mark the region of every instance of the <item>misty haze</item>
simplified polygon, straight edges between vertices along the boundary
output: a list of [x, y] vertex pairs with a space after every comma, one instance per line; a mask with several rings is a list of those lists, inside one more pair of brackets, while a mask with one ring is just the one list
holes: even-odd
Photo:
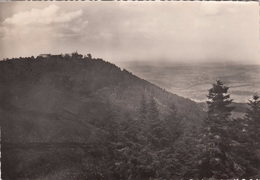
[[3, 180], [104, 180], [108, 179], [115, 180], [204, 179], [253, 179], [260, 178], [260, 96], [259, 27], [259, 6], [257, 2], [173, 2], [18, 2], [0, 3], [0, 107], [1, 129], [1, 175]]
[[166, 63], [165, 65], [163, 62], [159, 64], [131, 62], [132, 63], [125, 63], [124, 66], [125, 67], [136, 75], [153, 83], [161, 87], [166, 89], [168, 91], [193, 100], [197, 102], [205, 102], [207, 98], [207, 91], [211, 86], [211, 85], [216, 79], [220, 79], [229, 85], [231, 94], [233, 99], [238, 102], [246, 103], [251, 96], [259, 91], [260, 87], [260, 65], [252, 65], [235, 63], [227, 64], [223, 63], [219, 64], [215, 63], [197, 64], [196, 63], [192, 64], [179, 63], [173, 64]]

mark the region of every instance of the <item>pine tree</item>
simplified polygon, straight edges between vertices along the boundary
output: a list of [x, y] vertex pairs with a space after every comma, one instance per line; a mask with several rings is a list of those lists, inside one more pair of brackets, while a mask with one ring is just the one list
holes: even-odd
[[148, 106], [146, 96], [143, 94], [139, 103], [138, 116], [139, 114], [138, 122], [136, 122], [137, 124], [136, 129], [140, 132], [136, 134], [138, 141], [139, 144], [143, 144], [147, 145], [148, 141], [147, 139], [147, 135], [149, 130], [148, 126], [149, 126], [147, 121], [148, 111]]
[[107, 136], [110, 141], [115, 141], [117, 140], [118, 126], [118, 122], [116, 120], [116, 114], [114, 110], [110, 101], [108, 100], [107, 99], [105, 110], [105, 129], [107, 132], [108, 136]]
[[251, 136], [250, 136], [255, 142], [259, 142], [260, 140], [260, 97], [257, 95], [253, 95], [253, 100], [249, 100], [249, 102], [248, 104], [250, 108], [247, 109], [247, 113], [246, 113], [245, 117], [247, 120], [249, 128], [249, 132]]
[[139, 110], [139, 114], [140, 118], [143, 123], [146, 121], [147, 117], [147, 101], [145, 95], [142, 95], [141, 100], [139, 104], [140, 104], [139, 107], [140, 105]]
[[209, 95], [207, 95], [207, 98], [211, 101], [207, 101], [208, 107], [208, 118], [210, 119], [212, 118], [220, 120], [227, 120], [227, 118], [231, 115], [231, 111], [235, 108], [229, 106], [232, 102], [233, 101], [227, 93], [229, 87], [224, 86], [224, 82], [223, 84], [220, 80], [217, 80], [215, 84], [213, 84], [213, 87], [209, 89]]
[[[206, 132], [202, 141], [203, 143], [204, 151], [201, 155], [199, 165], [200, 171], [199, 178], [207, 177], [222, 178], [228, 178], [233, 177], [238, 173], [242, 174], [244, 173], [242, 168], [235, 164], [230, 156], [232, 141], [229, 136], [229, 129], [230, 129], [228, 120], [234, 107], [227, 106], [233, 102], [227, 94], [229, 87], [224, 86], [224, 84], [219, 80], [217, 80], [213, 87], [209, 89], [209, 95], [207, 96], [210, 101], [207, 101], [208, 107], [208, 116], [205, 120], [204, 125], [204, 129]], [[237, 166], [237, 169], [233, 168]]]
[[150, 122], [154, 122], [154, 123], [158, 122], [160, 118], [159, 116], [159, 112], [157, 104], [154, 98], [152, 97], [151, 97], [148, 104], [148, 114], [147, 118], [148, 118]]
[[174, 103], [172, 103], [170, 107], [170, 110], [167, 117], [165, 119], [165, 123], [167, 131], [165, 132], [168, 134], [164, 135], [168, 137], [168, 141], [171, 143], [175, 142], [181, 135], [183, 131], [184, 126], [183, 119], [179, 114], [176, 107]]
[[246, 140], [244, 144], [243, 152], [244, 154], [244, 162], [246, 162], [247, 167], [246, 176], [250, 178], [259, 178], [260, 174], [260, 99], [258, 95], [253, 95], [253, 100], [249, 100], [249, 104], [248, 102], [249, 107], [247, 110], [244, 120], [245, 122], [242, 124], [246, 123], [245, 129], [246, 133], [244, 136]]
[[105, 120], [104, 130], [105, 130], [107, 134], [106, 137], [106, 141], [104, 141], [105, 146], [107, 146], [111, 160], [115, 156], [114, 151], [116, 147], [116, 143], [120, 140], [118, 139], [119, 137], [118, 135], [119, 131], [119, 125], [116, 119], [116, 115], [111, 103], [109, 102], [111, 101], [107, 100], [105, 109], [105, 113], [104, 122]]
[[162, 123], [160, 119], [160, 116], [156, 101], [155, 100], [153, 97], [151, 97], [148, 104], [148, 111], [147, 120], [149, 124], [148, 123], [149, 129], [149, 134], [148, 132], [149, 137], [150, 138], [148, 138], [154, 147], [157, 148], [164, 144], [165, 142], [164, 138], [163, 137], [164, 127], [163, 129]]
[[121, 123], [121, 135], [124, 139], [124, 143], [129, 142], [129, 141], [135, 142], [139, 141], [137, 139], [138, 130], [138, 126], [137, 122], [139, 121], [134, 120], [130, 115], [130, 113], [125, 113], [123, 121]]

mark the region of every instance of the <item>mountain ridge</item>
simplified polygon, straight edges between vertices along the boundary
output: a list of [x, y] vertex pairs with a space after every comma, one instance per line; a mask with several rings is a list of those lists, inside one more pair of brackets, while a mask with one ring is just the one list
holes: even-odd
[[[117, 125], [124, 127], [133, 126], [139, 119], [139, 113], [141, 97], [145, 95], [147, 99], [153, 98], [158, 106], [160, 118], [158, 124], [166, 123], [165, 118], [170, 110], [170, 105], [174, 103], [185, 124], [185, 128], [187, 132], [194, 127], [199, 127], [206, 113], [195, 103], [188, 99], [172, 94], [157, 86], [137, 77], [130, 72], [104, 60], [90, 57], [80, 57], [75, 54], [69, 57], [27, 58], [14, 59], [0, 62], [0, 103], [2, 138], [2, 177], [9, 179], [17, 179], [21, 178], [34, 179], [41, 178], [54, 179], [73, 179], [71, 174], [78, 174], [77, 179], [84, 179], [92, 176], [93, 172], [92, 166], [99, 168], [100, 173], [109, 173], [110, 161], [110, 145], [114, 146], [113, 154], [120, 150], [136, 147], [123, 139], [120, 144], [108, 141], [111, 133], [108, 129], [117, 130], [113, 126]], [[95, 180], [98, 176], [101, 180], [102, 175], [93, 175]], [[128, 131], [138, 132], [138, 127]], [[128, 147], [124, 148], [122, 143], [126, 143]], [[89, 148], [85, 148], [85, 144], [90, 144]], [[41, 143], [41, 148], [36, 147]], [[140, 151], [134, 149], [135, 153]], [[144, 172], [142, 176], [148, 173]]]
[[[57, 59], [53, 58], [39, 58], [32, 60], [27, 58], [23, 59], [17, 59], [1, 62], [1, 83], [8, 84], [6, 81], [17, 82], [16, 87], [23, 85], [20, 81], [25, 81], [29, 78], [31, 82], [29, 84], [28, 90], [31, 90], [29, 96], [37, 96], [37, 92], [41, 92], [44, 96], [44, 90], [49, 91], [53, 91], [54, 94], [61, 95], [58, 91], [63, 90], [62, 94], [66, 93], [70, 96], [77, 95], [74, 97], [83, 98], [81, 99], [87, 98], [86, 94], [89, 93], [93, 96], [106, 96], [106, 90], [109, 90], [111, 100], [120, 101], [118, 99], [123, 98], [124, 94], [131, 92], [124, 92], [119, 88], [132, 88], [132, 90], [137, 91], [141, 90], [144, 93], [148, 92], [147, 97], [154, 95], [157, 99], [156, 94], [163, 91], [167, 97], [166, 99], [164, 96], [162, 106], [167, 104], [167, 98], [169, 98], [179, 104], [180, 101], [184, 101], [199, 109], [194, 101], [190, 100], [191, 99], [181, 97], [168, 92], [157, 86], [143, 79], [141, 79], [124, 69], [122, 70], [114, 64], [104, 61], [101, 59], [91, 59], [87, 58], [83, 59], [72, 57], [71, 60], [64, 58]], [[98, 75], [88, 71], [91, 65], [96, 66], [97, 67], [95, 71], [101, 73]], [[18, 66], [13, 68], [11, 63], [18, 64]], [[10, 70], [12, 67], [14, 72], [8, 73], [5, 72]], [[136, 105], [139, 98], [135, 98], [135, 103]], [[35, 67], [37, 63], [41, 65], [40, 67]], [[82, 97], [78, 97], [80, 93], [83, 93]], [[187, 115], [187, 110], [182, 113]], [[111, 77], [106, 77], [105, 76], [111, 74]], [[116, 93], [118, 93], [120, 97], [118, 98]], [[90, 78], [85, 78], [86, 76], [90, 76]], [[134, 84], [134, 88], [130, 86]], [[141, 93], [138, 93], [140, 98]], [[14, 77], [7, 77], [9, 75]], [[5, 67], [9, 65], [9, 68]], [[66, 94], [61, 96], [67, 96]], [[102, 75], [105, 70], [106, 72]]]

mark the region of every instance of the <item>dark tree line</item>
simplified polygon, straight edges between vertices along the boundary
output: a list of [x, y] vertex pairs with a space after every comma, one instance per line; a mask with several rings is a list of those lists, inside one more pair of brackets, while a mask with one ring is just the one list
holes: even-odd
[[244, 118], [234, 119], [230, 117], [232, 111], [235, 107], [230, 106], [232, 100], [227, 93], [228, 88], [218, 79], [211, 89], [209, 89], [208, 102], [207, 100], [208, 108], [208, 115], [204, 122], [201, 134], [202, 136], [202, 145], [201, 143], [202, 152], [198, 158], [197, 171], [197, 177], [201, 178], [206, 177], [212, 177], [217, 179], [240, 178], [255, 178], [259, 177], [260, 160], [259, 147], [260, 140], [256, 138], [259, 133], [260, 108], [259, 104], [260, 102], [258, 94], [253, 96], [253, 101], [249, 100], [249, 108]]
[[249, 100], [249, 107], [244, 118], [234, 119], [230, 117], [234, 107], [231, 106], [232, 100], [227, 93], [229, 88], [225, 86], [219, 79], [209, 91], [207, 105], [208, 103], [208, 114], [200, 128], [189, 130], [185, 129], [185, 125], [174, 103], [169, 108], [168, 116], [161, 117], [157, 105], [156, 99], [152, 97], [148, 98], [142, 95], [139, 106], [139, 115], [137, 119], [133, 119], [131, 115], [127, 114], [119, 129], [119, 134], [121, 140], [119, 149], [115, 150], [118, 154], [115, 159], [110, 159], [115, 161], [114, 165], [118, 165], [112, 170], [119, 175], [113, 178], [132, 179], [167, 178], [213, 178], [217, 179], [240, 178], [259, 178], [260, 158], [259, 149], [260, 151], [259, 140], [260, 100], [258, 95], [253, 95], [253, 100]]

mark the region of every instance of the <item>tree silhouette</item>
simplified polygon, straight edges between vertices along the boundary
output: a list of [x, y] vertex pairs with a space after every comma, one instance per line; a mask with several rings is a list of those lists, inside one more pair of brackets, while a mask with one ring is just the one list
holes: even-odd
[[253, 100], [249, 100], [249, 103], [246, 104], [248, 104], [250, 108], [247, 108], [246, 118], [252, 121], [254, 121], [254, 125], [258, 125], [260, 121], [260, 97], [257, 95], [253, 95]]
[[224, 86], [224, 82], [223, 84], [220, 80], [217, 80], [215, 84], [213, 84], [213, 87], [209, 89], [209, 95], [207, 95], [207, 98], [211, 101], [207, 101], [208, 107], [208, 118], [220, 119], [225, 120], [231, 115], [231, 111], [235, 108], [229, 106], [232, 102], [233, 101], [227, 93], [229, 87]]
[[184, 125], [182, 117], [178, 113], [176, 105], [173, 102], [170, 107], [170, 110], [166, 118], [165, 119], [165, 123], [167, 130], [167, 135], [165, 135], [169, 137], [168, 141], [172, 143], [179, 138], [183, 131]]
[[[209, 117], [205, 118], [203, 129], [205, 132], [203, 140], [204, 152], [200, 158], [201, 158], [199, 165], [200, 169], [200, 173], [199, 178], [209, 177], [220, 178], [228, 178], [232, 177], [236, 174], [236, 170], [232, 167], [236, 165], [233, 161], [231, 154], [231, 147], [232, 141], [229, 136], [229, 129], [230, 129], [228, 121], [231, 111], [235, 108], [229, 106], [232, 102], [230, 95], [226, 95], [229, 88], [225, 86], [220, 80], [217, 80], [209, 90], [209, 95], [207, 96], [210, 101], [207, 101], [208, 107], [208, 116]], [[245, 173], [238, 169], [239, 173]]]
[[147, 109], [147, 101], [145, 95], [142, 95], [139, 105], [139, 114], [140, 118], [143, 123], [146, 121], [147, 117], [147, 112], [148, 114]]

